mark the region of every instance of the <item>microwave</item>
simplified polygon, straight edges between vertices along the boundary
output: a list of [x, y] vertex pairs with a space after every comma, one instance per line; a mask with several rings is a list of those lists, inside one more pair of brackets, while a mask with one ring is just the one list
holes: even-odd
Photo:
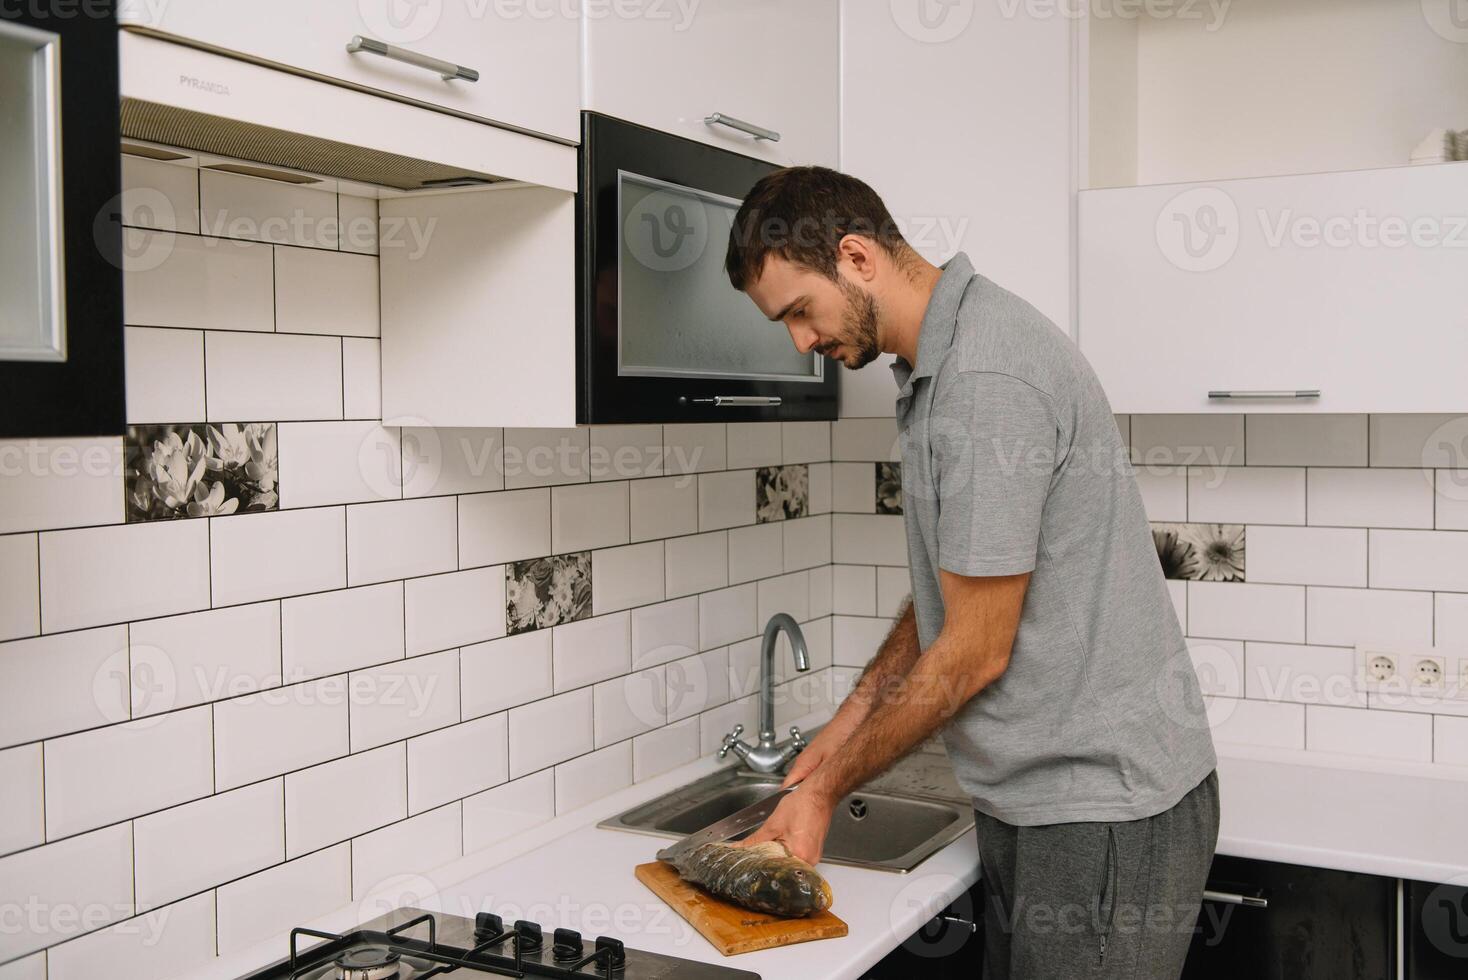
[[837, 414], [839, 365], [813, 351], [801, 355], [783, 324], [769, 321], [748, 296], [732, 287], [723, 268], [732, 222], [745, 195], [774, 164], [594, 112], [583, 112], [579, 166], [577, 289], [578, 328], [577, 417], [583, 424], [711, 421], [832, 420]]

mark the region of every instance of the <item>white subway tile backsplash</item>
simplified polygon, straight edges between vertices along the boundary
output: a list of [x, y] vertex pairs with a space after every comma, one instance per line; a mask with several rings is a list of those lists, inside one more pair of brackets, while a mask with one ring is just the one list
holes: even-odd
[[782, 464], [813, 463], [831, 460], [831, 423], [822, 421], [812, 422], [780, 422], [782, 445]]
[[632, 741], [633, 782], [639, 782], [694, 761], [698, 752], [698, 731], [699, 721], [697, 717], [691, 717], [635, 737]]
[[593, 688], [593, 728], [595, 746], [601, 747], [630, 738], [665, 723], [667, 719], [666, 672], [670, 667], [661, 666], [628, 674], [597, 683]]
[[404, 583], [392, 582], [373, 586], [319, 593], [285, 600], [281, 603], [281, 636], [284, 678], [290, 682], [331, 675], [402, 658], [404, 654]]
[[1366, 707], [1366, 695], [1355, 689], [1355, 652], [1353, 648], [1276, 644], [1251, 642], [1246, 645], [1245, 658], [1247, 666], [1245, 693], [1247, 697], [1265, 700]]
[[[899, 567], [879, 567], [877, 571], [877, 604], [876, 615], [895, 618], [911, 593], [911, 577], [908, 569]], [[817, 615], [817, 611], [813, 608], [812, 615]]]
[[1369, 427], [1370, 439], [1370, 466], [1385, 467], [1427, 468], [1463, 466], [1460, 443], [1463, 416], [1418, 414], [1371, 415]]
[[1443, 530], [1468, 530], [1468, 469], [1437, 470], [1434, 481], [1435, 495], [1433, 502], [1435, 510], [1433, 526]]
[[402, 429], [403, 472], [404, 476], [403, 497], [455, 494], [467, 494], [503, 489], [503, 437], [501, 428], [443, 428], [407, 427]]
[[728, 542], [729, 558], [729, 584], [738, 584], [783, 573], [783, 558], [784, 522], [773, 522], [730, 529]]
[[508, 740], [507, 713], [499, 712], [410, 739], [407, 744], [408, 806], [410, 813], [417, 814], [502, 783], [508, 778]]
[[412, 656], [480, 642], [503, 636], [505, 632], [505, 573], [502, 567], [494, 566], [407, 580], [405, 588], [407, 654]]
[[1442, 594], [1434, 595], [1434, 605], [1435, 641], [1437, 645], [1462, 650], [1468, 653], [1468, 595]]
[[334, 337], [217, 332], [205, 334], [205, 360], [208, 409], [207, 420], [222, 422], [320, 420], [343, 418], [342, 340]]
[[629, 539], [629, 484], [624, 481], [553, 487], [551, 491], [551, 551], [556, 554], [590, 550], [628, 543]]
[[350, 676], [350, 731], [351, 751], [357, 752], [458, 723], [460, 719], [459, 650], [446, 650], [354, 672]]
[[1305, 641], [1305, 588], [1298, 586], [1194, 581], [1188, 583], [1187, 610], [1187, 627], [1189, 636], [1298, 643]]
[[[389, 880], [405, 874], [419, 875], [462, 857], [462, 820], [460, 805], [455, 802], [369, 833], [352, 841], [352, 897], [358, 900], [394, 883]], [[387, 902], [395, 908], [401, 903], [396, 895]]]
[[346, 252], [280, 246], [275, 248], [275, 328], [278, 332], [367, 337], [378, 337], [380, 333], [378, 263], [374, 257]]
[[[407, 817], [406, 786], [406, 756], [404, 744], [398, 742], [288, 775], [285, 780], [285, 810], [287, 857], [294, 858]], [[372, 787], [370, 792], [362, 793], [362, 787]]]
[[699, 530], [708, 531], [755, 523], [756, 487], [754, 470], [741, 470], [702, 474], [698, 478]]
[[630, 486], [630, 539], [636, 542], [695, 533], [698, 529], [698, 491], [696, 478], [689, 476], [671, 476], [666, 478], [633, 481]]
[[698, 650], [698, 598], [690, 596], [632, 610], [630, 617], [632, 665], [635, 670], [687, 656]]
[[287, 509], [394, 499], [402, 496], [402, 481], [399, 429], [383, 427], [374, 421], [334, 421], [324, 422], [282, 423], [277, 428], [280, 471], [290, 476], [280, 485], [280, 506]]
[[382, 415], [381, 402], [381, 345], [378, 339], [343, 338], [341, 351], [343, 382], [343, 418], [348, 419], [361, 419], [380, 420]]
[[199, 175], [201, 228], [207, 233], [225, 235], [232, 238], [333, 249], [338, 247], [337, 195], [333, 192], [245, 175], [201, 168]]
[[129, 626], [129, 644], [132, 714], [135, 718], [228, 697], [279, 684], [282, 675], [280, 606], [274, 601], [137, 622]]
[[664, 472], [664, 448], [661, 425], [603, 425], [589, 429], [589, 464], [590, 476], [593, 481], [622, 480], [661, 476]]
[[[772, 578], [763, 579], [757, 583], [757, 627], [761, 630], [771, 617], [778, 613], [785, 613], [801, 624], [811, 619], [809, 604], [809, 573], [803, 571]], [[780, 642], [785, 643], [786, 639], [782, 634]]]
[[772, 424], [755, 422], [728, 423], [727, 434], [727, 467], [735, 469], [781, 465], [782, 455], [781, 426]]
[[1234, 468], [1192, 467], [1187, 470], [1187, 520], [1196, 522], [1291, 525], [1306, 523], [1306, 470], [1299, 468], [1276, 467], [1260, 468]]
[[211, 754], [212, 728], [210, 707], [202, 706], [50, 740], [45, 745], [47, 838], [55, 839], [208, 795], [215, 791]]
[[0, 855], [41, 844], [45, 837], [42, 760], [42, 745], [38, 742], [0, 751], [0, 784], [6, 787], [5, 793], [0, 795]]
[[875, 514], [875, 498], [876, 480], [874, 463], [843, 463], [832, 463], [832, 508], [837, 513]]
[[1135, 477], [1148, 518], [1153, 521], [1174, 522], [1184, 522], [1188, 520], [1188, 477], [1185, 471], [1177, 467], [1155, 468], [1138, 467], [1135, 471]]
[[1433, 595], [1425, 592], [1309, 587], [1306, 596], [1307, 616], [1306, 639], [1312, 644], [1351, 646], [1367, 641], [1390, 641], [1409, 646], [1430, 646], [1433, 642]]
[[595, 801], [630, 785], [632, 781], [632, 744], [629, 739], [555, 766], [555, 790], [556, 814], [560, 815]]
[[809, 476], [809, 497], [808, 514], [813, 515], [828, 514], [832, 512], [832, 468], [834, 464], [826, 462], [808, 464]]
[[121, 159], [122, 191], [121, 221], [126, 226], [199, 233], [198, 193], [198, 170], [191, 166], [123, 154]]
[[537, 630], [461, 648], [460, 655], [462, 716], [467, 719], [500, 711], [548, 696], [552, 693], [552, 630]]
[[883, 618], [837, 615], [832, 617], [832, 655], [834, 664], [846, 666], [865, 666], [877, 652], [891, 627], [891, 621]]
[[222, 606], [342, 588], [346, 586], [346, 523], [343, 509], [334, 507], [258, 514], [236, 515], [210, 520], [209, 544], [214, 606]]
[[204, 893], [57, 946], [47, 953], [47, 980], [93, 980], [100, 977], [119, 980], [156, 980], [160, 977], [182, 975], [177, 971], [205, 966], [214, 956], [215, 905], [212, 893]]
[[631, 665], [630, 642], [630, 614], [623, 611], [555, 626], [552, 633], [554, 687], [558, 693], [580, 687], [627, 672]]
[[113, 436], [85, 439], [0, 439], [0, 533], [41, 530], [121, 523], [124, 511], [122, 440]]
[[128, 325], [190, 328], [217, 331], [245, 331], [268, 332], [274, 330], [271, 247], [255, 243], [139, 229], [124, 230], [124, 320]]
[[1363, 529], [1348, 529], [1262, 525], [1250, 525], [1246, 532], [1248, 581], [1258, 583], [1307, 584], [1330, 586], [1365, 586], [1367, 582], [1367, 531]]
[[1205, 701], [1214, 739], [1218, 742], [1291, 749], [1305, 749], [1305, 705], [1221, 697], [1207, 697]]
[[351, 585], [446, 572], [458, 568], [457, 501], [452, 497], [434, 497], [381, 503], [352, 505], [347, 508], [347, 577]]
[[1438, 590], [1443, 591], [1468, 592], [1468, 533], [1453, 531], [1373, 530], [1369, 531], [1370, 565], [1370, 584], [1372, 588]]
[[693, 423], [689, 424], [671, 424], [663, 426], [663, 436], [666, 449], [664, 472], [673, 475], [700, 473], [725, 469], [727, 456], [726, 424], [720, 423]]
[[705, 593], [699, 596], [700, 650], [724, 645], [755, 635], [760, 628], [757, 622], [757, 588], [753, 583]]
[[205, 418], [203, 334], [196, 330], [126, 327], [125, 332], [125, 363], [126, 417], [129, 424], [177, 422], [181, 420], [199, 420]]
[[1312, 750], [1408, 761], [1431, 762], [1433, 747], [1433, 720], [1429, 715], [1382, 710], [1372, 710], [1324, 705], [1308, 705], [1305, 710], [1306, 747]]
[[81, 916], [47, 916], [33, 929], [8, 928], [0, 932], [0, 961], [16, 958], [84, 931], [126, 918], [134, 913], [132, 869], [132, 826], [125, 823], [0, 858], [0, 906], [12, 909], [87, 909], [90, 913], [84, 922]]
[[810, 569], [810, 613], [813, 618], [829, 616], [833, 610], [833, 566], [827, 565]]
[[589, 480], [589, 430], [585, 428], [507, 428], [503, 431], [504, 445], [504, 486], [508, 489], [583, 483]]
[[344, 251], [375, 255], [379, 253], [378, 216], [378, 201], [373, 198], [338, 193], [338, 214], [340, 221], [340, 249]]
[[474, 494], [459, 498], [459, 567], [465, 568], [498, 564], [551, 554], [551, 518], [550, 491], [546, 489], [524, 490]]
[[[734, 666], [731, 661], [731, 647], [721, 647], [674, 661], [667, 664], [663, 672], [664, 690], [661, 694], [667, 721], [674, 722], [693, 716], [729, 700], [731, 696]], [[754, 660], [757, 668], [757, 652]]]
[[666, 571], [665, 575], [666, 593], [670, 599], [720, 588], [728, 584], [728, 536], [726, 531], [713, 532], [668, 539], [665, 543]]
[[40, 537], [41, 617], [45, 632], [69, 630], [208, 608], [210, 604], [209, 529], [205, 520], [187, 520], [45, 532]]
[[225, 700], [214, 705], [214, 763], [216, 792], [310, 766], [348, 753], [348, 703], [346, 677], [339, 676]]
[[130, 694], [126, 626], [116, 626], [0, 643], [0, 747], [126, 720], [129, 716]]
[[38, 538], [35, 534], [0, 535], [0, 641], [36, 635], [40, 630]]
[[343, 843], [307, 855], [220, 887], [216, 892], [219, 955], [233, 955], [262, 940], [287, 933], [291, 929], [349, 903], [351, 899], [351, 844]]
[[1433, 751], [1433, 762], [1450, 765], [1468, 766], [1468, 718], [1440, 717], [1434, 720], [1433, 734], [1434, 738]]
[[780, 522], [784, 532], [783, 553], [785, 570], [789, 572], [816, 567], [830, 563], [832, 559], [833, 518], [830, 514]]
[[514, 779], [588, 752], [593, 748], [592, 706], [593, 692], [592, 687], [584, 687], [511, 709], [508, 722], [509, 733], [510, 776]]
[[661, 601], [664, 597], [664, 572], [665, 558], [663, 542], [653, 541], [640, 544], [594, 551], [592, 557], [593, 616]]
[[757, 718], [758, 710], [756, 697], [751, 695], [714, 708], [699, 715], [699, 756], [713, 755], [721, 746], [723, 737], [731, 732], [735, 725], [743, 725], [746, 732], [754, 731], [758, 723]]
[[1433, 491], [1431, 471], [1400, 469], [1340, 469], [1317, 468], [1309, 470], [1309, 522], [1313, 525], [1401, 528], [1429, 528], [1433, 526]]
[[1268, 415], [1254, 414], [1246, 417], [1247, 465], [1319, 466], [1366, 466], [1368, 461], [1368, 440], [1367, 415], [1291, 414]]
[[863, 564], [905, 566], [907, 562], [906, 535], [902, 515], [850, 515], [837, 513], [831, 516], [832, 561], [845, 564]]
[[538, 772], [463, 800], [463, 818], [464, 850], [466, 854], [480, 850], [523, 831], [542, 824], [555, 816], [554, 775], [550, 768]]
[[849, 419], [839, 419], [831, 424], [831, 459], [838, 462], [851, 461], [900, 461], [901, 451], [897, 439], [897, 428], [895, 418], [853, 418]]
[[280, 863], [284, 860], [283, 781], [274, 779], [220, 794], [140, 818], [133, 824], [138, 910], [153, 909], [192, 894]]
[[1239, 641], [1208, 639], [1187, 639], [1187, 648], [1195, 669], [1201, 692], [1206, 696], [1244, 697], [1246, 684], [1245, 667], [1245, 644]]
[[1130, 434], [1131, 453], [1134, 463], [1145, 466], [1203, 466], [1211, 468], [1242, 465], [1244, 461], [1245, 424], [1244, 416], [1236, 414], [1204, 415], [1139, 415], [1130, 417]]

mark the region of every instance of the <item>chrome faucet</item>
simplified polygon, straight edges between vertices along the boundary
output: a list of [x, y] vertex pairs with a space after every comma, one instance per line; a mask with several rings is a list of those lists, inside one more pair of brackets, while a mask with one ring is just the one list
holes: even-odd
[[791, 741], [782, 749], [776, 743], [772, 690], [774, 654], [779, 633], [783, 631], [789, 636], [796, 670], [804, 673], [810, 669], [808, 649], [802, 632], [797, 622], [789, 614], [777, 613], [768, 622], [763, 633], [759, 698], [759, 738], [757, 746], [750, 746], [739, 738], [745, 728], [737, 723], [731, 733], [725, 736], [717, 757], [724, 759], [731, 750], [753, 771], [763, 773], [776, 772], [805, 747], [806, 743], [796, 726], [790, 726]]

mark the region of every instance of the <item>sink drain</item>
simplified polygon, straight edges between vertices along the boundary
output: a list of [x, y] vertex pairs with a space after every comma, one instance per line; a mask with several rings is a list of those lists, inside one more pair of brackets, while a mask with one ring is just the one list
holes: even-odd
[[859, 820], [865, 817], [868, 811], [868, 807], [864, 800], [858, 799], [853, 799], [850, 803], [848, 808], [851, 816], [855, 819]]

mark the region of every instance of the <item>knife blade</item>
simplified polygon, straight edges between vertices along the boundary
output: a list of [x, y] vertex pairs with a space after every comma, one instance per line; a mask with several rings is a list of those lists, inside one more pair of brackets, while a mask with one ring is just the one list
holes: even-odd
[[671, 863], [678, 855], [705, 844], [726, 841], [758, 827], [766, 820], [785, 796], [797, 788], [797, 784], [777, 790], [772, 794], [708, 826], [657, 852], [657, 859]]

